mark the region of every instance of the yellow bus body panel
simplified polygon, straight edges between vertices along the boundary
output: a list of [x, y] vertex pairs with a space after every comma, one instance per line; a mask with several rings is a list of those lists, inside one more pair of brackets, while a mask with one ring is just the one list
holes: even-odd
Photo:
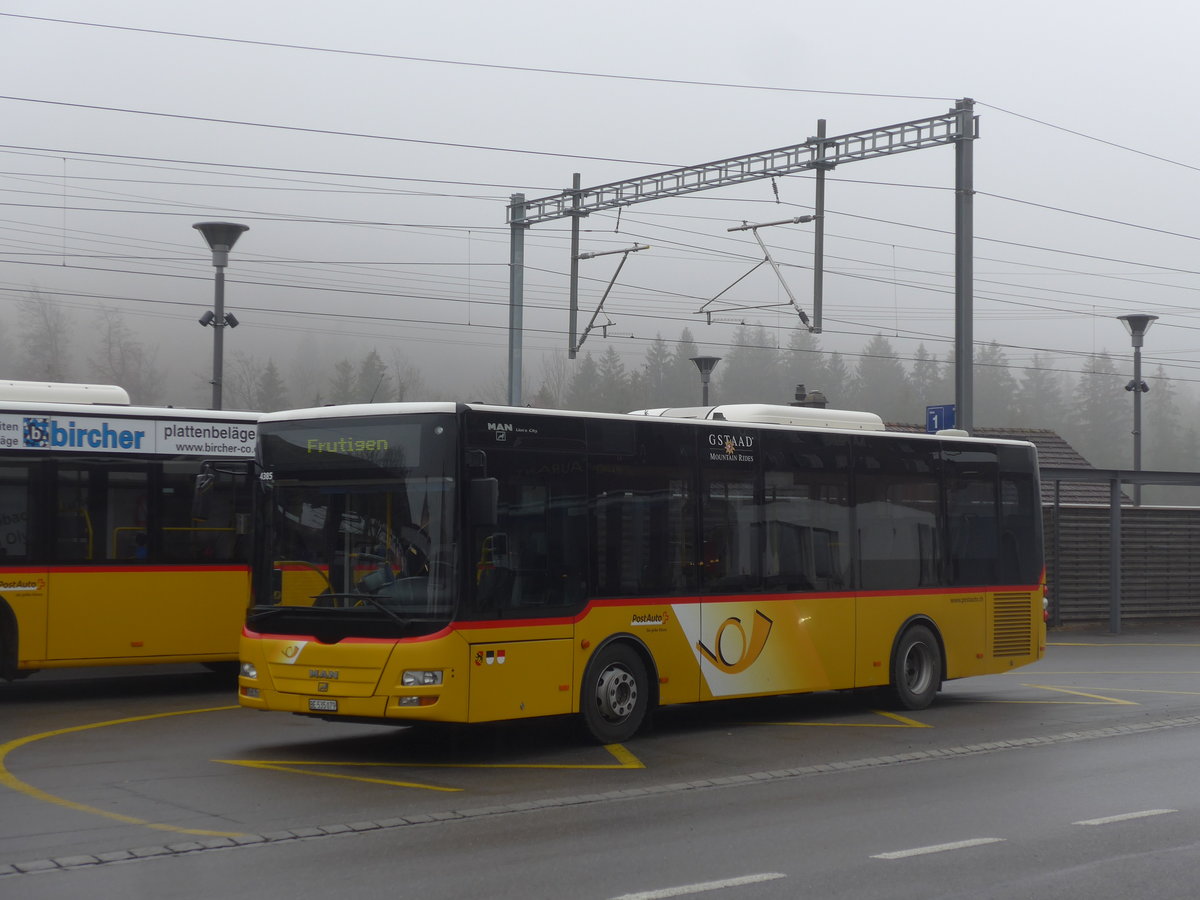
[[281, 595], [277, 602], [290, 606], [312, 606], [317, 596], [329, 589], [329, 580], [323, 569], [316, 567], [306, 567], [292, 564], [282, 568], [281, 577]]
[[18, 637], [17, 659], [19, 668], [30, 668], [26, 661], [44, 659], [46, 653], [47, 605], [49, 574], [47, 570], [20, 569], [0, 573], [0, 597], [9, 607], [16, 617]]
[[[426, 637], [399, 641], [352, 639], [335, 644], [245, 635], [241, 657], [257, 667], [258, 679], [241, 678], [241, 704], [251, 708], [310, 712], [309, 699], [337, 699], [336, 715], [416, 721], [482, 722], [579, 712], [586, 670], [596, 653], [614, 639], [641, 647], [661, 705], [721, 699], [888, 685], [895, 639], [911, 620], [930, 622], [945, 650], [947, 679], [1002, 672], [1042, 657], [1045, 641], [1040, 588], [999, 593], [982, 590], [911, 592], [902, 594], [764, 595], [721, 598], [669, 598], [659, 602], [602, 600], [591, 604], [576, 620], [522, 620], [482, 624], [463, 622]], [[441, 685], [404, 686], [401, 679], [406, 670], [442, 672]]]
[[178, 661], [219, 661], [237, 659], [239, 635], [249, 601], [249, 574], [245, 567], [161, 567], [61, 570], [47, 572], [45, 594], [41, 597], [17, 595], [14, 603], [20, 635], [19, 666], [23, 668], [49, 668], [76, 665]]
[[855, 687], [883, 686], [889, 683], [892, 650], [903, 626], [913, 619], [928, 619], [941, 639], [947, 679], [999, 673], [1041, 659], [1045, 644], [1045, 627], [1042, 609], [1042, 588], [999, 592], [972, 589], [921, 594], [862, 594], [858, 602]]
[[[573, 684], [570, 625], [549, 625], [537, 630], [538, 640], [529, 640], [529, 627], [472, 628], [466, 623], [460, 630], [447, 630], [429, 638], [396, 641], [352, 640], [331, 644], [302, 639], [259, 638], [252, 634], [242, 637], [242, 660], [255, 664], [258, 679], [240, 679], [241, 686], [259, 688], [259, 698], [247, 697], [245, 690], [240, 691], [243, 706], [310, 713], [309, 700], [336, 699], [338, 715], [423, 721], [480, 722], [560, 714], [572, 712]], [[432, 670], [442, 672], [442, 685], [406, 686], [401, 682], [405, 670]], [[411, 707], [398, 704], [401, 697], [423, 697], [428, 705]]]
[[469, 678], [469, 721], [477, 722], [571, 713], [574, 693], [572, 641], [568, 639], [504, 641], [471, 644], [471, 666]]

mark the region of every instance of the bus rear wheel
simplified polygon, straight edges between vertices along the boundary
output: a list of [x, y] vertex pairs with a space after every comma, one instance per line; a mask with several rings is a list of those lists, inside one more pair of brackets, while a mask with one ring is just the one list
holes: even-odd
[[630, 739], [643, 724], [649, 704], [649, 689], [646, 665], [638, 653], [627, 644], [613, 644], [598, 651], [587, 667], [581, 699], [581, 711], [585, 726], [592, 737], [602, 744], [619, 743]]
[[925, 625], [913, 625], [904, 632], [896, 646], [892, 662], [891, 695], [900, 707], [911, 710], [924, 709], [931, 705], [941, 685], [942, 664], [940, 647], [932, 631]]

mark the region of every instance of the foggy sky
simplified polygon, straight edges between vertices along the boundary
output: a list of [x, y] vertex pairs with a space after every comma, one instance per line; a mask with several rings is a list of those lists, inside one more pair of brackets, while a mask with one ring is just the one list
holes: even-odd
[[[1130, 359], [1129, 339], [1114, 316], [1131, 311], [1159, 314], [1142, 356], [1146, 372], [1161, 364], [1181, 383], [1200, 383], [1194, 293], [1198, 285], [1194, 116], [1182, 101], [1198, 71], [1192, 43], [1200, 13], [1176, 3], [1063, 2], [809, 4], [768, 0], [748, 8], [715, 3], [387, 2], [255, 2], [229, 7], [118, 0], [102, 4], [56, 0], [0, 1], [0, 104], [6, 125], [0, 159], [0, 325], [11, 336], [19, 300], [34, 288], [74, 311], [118, 307], [195, 391], [173, 402], [206, 403], [212, 334], [195, 321], [212, 304], [212, 258], [191, 224], [216, 218], [250, 225], [231, 255], [225, 303], [242, 325], [226, 332], [226, 353], [266, 353], [284, 368], [301, 358], [401, 352], [449, 399], [506, 376], [508, 235], [504, 208], [515, 191], [536, 199], [569, 186], [574, 171], [587, 186], [802, 142], [824, 118], [831, 136], [941, 114], [963, 96], [976, 99], [981, 135], [975, 146], [975, 340], [1001, 342], [1015, 367], [1041, 352], [1072, 373], [1095, 351]], [[842, 166], [828, 176], [824, 349], [853, 353], [880, 331], [908, 358], [923, 344], [943, 359], [953, 346], [954, 149], [944, 147]], [[687, 326], [705, 353], [722, 356], [739, 319], [776, 329], [782, 345], [797, 319], [785, 308], [733, 314], [710, 326], [696, 311], [761, 258], [753, 237], [727, 228], [812, 212], [813, 179], [792, 177], [631, 207], [583, 220], [585, 252], [652, 244], [627, 262], [608, 302], [609, 340], [594, 331], [584, 348], [599, 355], [610, 342], [634, 368], [657, 332], [671, 342]], [[537, 225], [527, 234], [525, 373], [536, 381], [542, 356], [567, 349], [567, 223]], [[766, 233], [802, 306], [811, 310], [812, 227], [800, 225]], [[581, 327], [605, 290], [616, 256], [581, 262]], [[749, 305], [787, 300], [765, 267], [731, 292]]]

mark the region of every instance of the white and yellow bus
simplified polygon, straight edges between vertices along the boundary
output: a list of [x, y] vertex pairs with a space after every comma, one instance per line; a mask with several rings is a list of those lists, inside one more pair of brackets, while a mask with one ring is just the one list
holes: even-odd
[[249, 529], [256, 418], [255, 414], [131, 406], [126, 391], [115, 386], [52, 384], [0, 381], [0, 678], [15, 679], [41, 669], [181, 662], [236, 667], [239, 639], [249, 601]]
[[945, 680], [1007, 671], [1042, 658], [1045, 641], [1041, 512], [1035, 448], [1022, 442], [890, 433], [873, 414], [759, 405], [607, 415], [445, 403], [329, 407], [263, 415], [259, 427], [260, 481], [254, 597], [241, 646], [240, 704], [342, 721], [479, 722], [578, 713], [594, 737], [605, 743], [631, 738], [654, 707], [726, 698], [879, 687], [908, 709], [928, 706]]

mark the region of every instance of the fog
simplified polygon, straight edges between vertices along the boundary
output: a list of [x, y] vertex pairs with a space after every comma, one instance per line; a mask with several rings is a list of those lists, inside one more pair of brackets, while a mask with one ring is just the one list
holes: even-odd
[[[213, 305], [213, 259], [192, 223], [220, 219], [248, 224], [226, 269], [225, 307], [240, 323], [224, 333], [226, 386], [270, 361], [307, 402], [341, 363], [371, 353], [423, 397], [503, 400], [507, 375], [509, 234], [504, 211], [514, 192], [535, 199], [567, 188], [575, 171], [588, 186], [803, 142], [824, 118], [830, 136], [941, 114], [965, 96], [975, 99], [981, 134], [975, 145], [975, 338], [978, 349], [994, 343], [1016, 375], [1047, 370], [1075, 382], [1098, 355], [1114, 363], [1112, 442], [1127, 443], [1132, 349], [1116, 315], [1142, 312], [1160, 316], [1144, 345], [1144, 378], [1162, 370], [1187, 413], [1197, 380], [1193, 193], [1200, 177], [1179, 88], [1197, 80], [1192, 40], [1200, 13], [1175, 3], [883, 3], [814, 6], [768, 0], [748, 10], [705, 2], [584, 6], [544, 2], [442, 4], [259, 2], [232, 7], [10, 0], [0, 13], [5, 140], [0, 156], [0, 378], [45, 378], [96, 380], [102, 323], [117, 316], [161, 389], [156, 402], [208, 405], [213, 333], [196, 320]], [[649, 243], [625, 263], [580, 357], [565, 363], [568, 374], [612, 349], [629, 373], [641, 368], [656, 335], [673, 345], [687, 329], [700, 352], [726, 358], [748, 328], [776, 347], [789, 348], [798, 323], [782, 285], [765, 266], [738, 282], [711, 323], [699, 310], [763, 258], [750, 233], [727, 228], [812, 213], [814, 178], [792, 175], [586, 217], [581, 250], [599, 252]], [[857, 366], [869, 341], [882, 335], [909, 371], [922, 348], [945, 363], [954, 347], [954, 149], [942, 147], [841, 166], [828, 175], [823, 348]], [[528, 229], [523, 345], [525, 397], [566, 357], [569, 229], [561, 220]], [[763, 232], [801, 306], [811, 311], [813, 228], [797, 224]], [[593, 315], [620, 258], [581, 260], [580, 326]], [[56, 315], [66, 343], [34, 353], [34, 303]], [[954, 400], [927, 384], [915, 407]], [[772, 401], [786, 400], [794, 384], [763, 385]], [[810, 383], [836, 399], [843, 385]], [[1162, 393], [1151, 383], [1146, 416]]]

